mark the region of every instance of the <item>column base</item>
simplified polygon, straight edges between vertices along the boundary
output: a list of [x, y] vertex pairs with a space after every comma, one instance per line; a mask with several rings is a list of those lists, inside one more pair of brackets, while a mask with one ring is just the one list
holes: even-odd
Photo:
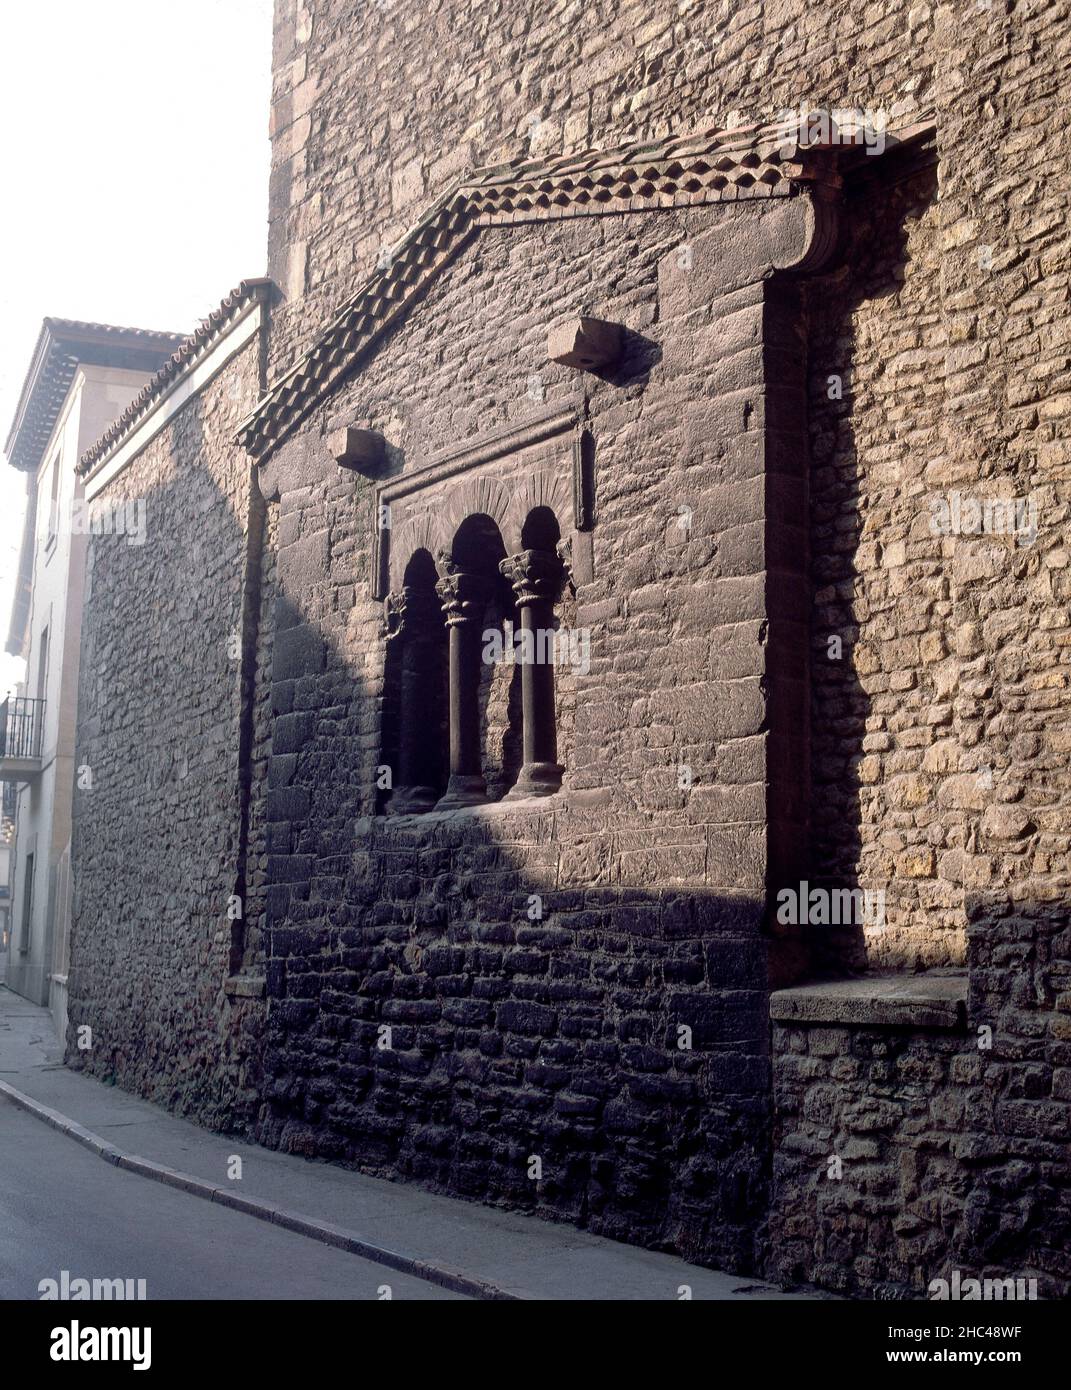
[[422, 813], [431, 810], [438, 800], [438, 794], [435, 788], [428, 786], [402, 786], [395, 789], [384, 809], [385, 813], [390, 816]]
[[482, 775], [473, 775], [451, 774], [446, 792], [433, 808], [437, 811], [443, 811], [485, 803], [487, 799], [486, 782]]
[[564, 767], [555, 763], [542, 762], [523, 764], [516, 783], [503, 799], [507, 801], [527, 799], [532, 797], [549, 796], [560, 790]]

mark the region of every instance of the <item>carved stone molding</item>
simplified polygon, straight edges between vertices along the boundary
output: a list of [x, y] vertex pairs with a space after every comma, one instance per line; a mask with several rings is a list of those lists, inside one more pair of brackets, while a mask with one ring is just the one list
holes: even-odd
[[511, 584], [519, 605], [524, 605], [542, 600], [552, 601], [561, 587], [563, 575], [563, 565], [558, 555], [542, 550], [530, 549], [509, 556], [500, 562], [499, 569], [502, 574]]
[[528, 513], [542, 506], [553, 511], [563, 531], [591, 529], [594, 491], [592, 440], [584, 428], [585, 404], [582, 396], [575, 396], [551, 403], [521, 420], [480, 435], [431, 457], [424, 465], [380, 484], [374, 493], [374, 522], [370, 582], [373, 594], [378, 598], [401, 588], [406, 565], [416, 550], [425, 549], [434, 557], [448, 553], [454, 533], [467, 516], [486, 513], [500, 529], [508, 554], [522, 550], [521, 532]]
[[[271, 388], [239, 429], [237, 439], [258, 461], [268, 456], [351, 371], [362, 355], [373, 347], [482, 227], [583, 216], [640, 212], [701, 205], [760, 207], [789, 202], [811, 204], [818, 224], [824, 224], [839, 187], [841, 159], [861, 158], [855, 148], [811, 148], [787, 143], [783, 127], [776, 125], [741, 131], [711, 130], [683, 137], [477, 171], [469, 183], [449, 189], [392, 249], [388, 259], [327, 326], [317, 341]], [[889, 148], [933, 137], [933, 122], [928, 120], [886, 135]], [[811, 262], [799, 261], [797, 269], [813, 270]]]

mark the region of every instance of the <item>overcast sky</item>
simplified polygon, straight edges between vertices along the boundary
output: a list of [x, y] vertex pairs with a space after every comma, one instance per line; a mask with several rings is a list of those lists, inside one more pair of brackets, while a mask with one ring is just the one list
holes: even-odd
[[[52, 316], [188, 332], [244, 277], [265, 273], [272, 0], [35, 0], [29, 5], [4, 5], [5, 78], [0, 85], [0, 340], [0, 444], [6, 438], [42, 318]], [[6, 642], [24, 505], [25, 477], [0, 463], [0, 649]], [[4, 654], [0, 656], [0, 697], [21, 675], [21, 664]]]

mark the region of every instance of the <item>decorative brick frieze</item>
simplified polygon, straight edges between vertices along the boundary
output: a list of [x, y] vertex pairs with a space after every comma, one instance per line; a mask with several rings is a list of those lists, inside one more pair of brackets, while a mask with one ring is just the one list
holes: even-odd
[[[798, 257], [800, 268], [815, 270], [833, 251], [840, 182], [835, 151], [786, 147], [782, 130], [768, 127], [741, 132], [712, 131], [685, 141], [675, 139], [639, 152], [626, 148], [505, 170], [489, 169], [472, 182], [448, 191], [405, 236], [382, 257], [382, 266], [358, 295], [341, 310], [324, 334], [271, 389], [239, 431], [239, 440], [258, 460], [268, 455], [339, 382], [480, 227], [595, 213], [634, 212], [723, 203], [741, 206], [777, 199], [800, 201], [812, 226], [807, 255]], [[928, 137], [931, 127], [922, 124], [901, 132], [907, 142]]]

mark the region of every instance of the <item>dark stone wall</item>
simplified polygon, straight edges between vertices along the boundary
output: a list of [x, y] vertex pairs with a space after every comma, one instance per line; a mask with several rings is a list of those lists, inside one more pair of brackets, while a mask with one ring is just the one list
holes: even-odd
[[773, 1025], [775, 1129], [774, 1194], [764, 1268], [777, 1281], [813, 1280], [848, 1297], [925, 1299], [930, 1282], [957, 1266], [965, 1276], [976, 1274], [973, 1263], [957, 1265], [953, 1256], [974, 1174], [961, 1160], [970, 1153], [967, 1132], [982, 1099], [982, 1058], [965, 1034], [883, 1028]]
[[[776, 297], [737, 250], [745, 220], [776, 241], [798, 210], [786, 206], [584, 220], [486, 234], [467, 250], [339, 394], [263, 470], [279, 495], [279, 609], [273, 689], [276, 714], [268, 814], [270, 859], [268, 1105], [258, 1131], [264, 1142], [583, 1223], [603, 1232], [747, 1270], [765, 1201], [769, 1080], [766, 974], [786, 967], [762, 928], [769, 860], [798, 852], [804, 750], [771, 762], [769, 700], [795, 711], [798, 744], [805, 682], [790, 656], [806, 652], [807, 609], [791, 569], [806, 555], [798, 296]], [[560, 621], [590, 633], [590, 672], [564, 672], [558, 686], [563, 793], [543, 803], [406, 819], [376, 818], [388, 655], [369, 581], [373, 486], [332, 464], [326, 436], [358, 414], [389, 441], [388, 478], [405, 477], [445, 445], [531, 416], [533, 373], [546, 408], [584, 389], [594, 466], [594, 518], [591, 566], [559, 608]], [[549, 322], [578, 306], [627, 325], [625, 360], [602, 380], [545, 363]], [[504, 477], [507, 496], [532, 469], [571, 467], [572, 436], [473, 470], [478, 478]], [[476, 486], [464, 475], [430, 491], [427, 515], [459, 520]], [[488, 766], [505, 736], [506, 702], [490, 702], [484, 734]], [[568, 488], [559, 518], [564, 533], [573, 528]], [[771, 674], [771, 621], [782, 664]], [[529, 1177], [530, 1157], [542, 1159], [542, 1178]], [[414, 519], [392, 526], [392, 547]]]
[[851, 1297], [924, 1299], [933, 1280], [1002, 1278], [1034, 1280], [1038, 1298], [1066, 1298], [1071, 1287], [1071, 1055], [1067, 1011], [1071, 940], [1067, 911], [1038, 903], [1011, 907], [997, 899], [970, 902], [970, 990], [967, 1027], [952, 1032], [882, 1026], [773, 1025], [774, 1182], [764, 1269], [776, 1281], [811, 1280]]
[[[306, 865], [307, 883], [294, 883], [286, 924], [273, 927], [267, 1102], [258, 1137], [265, 1143], [470, 1197], [577, 1222], [608, 1236], [670, 1249], [736, 1269], [752, 1266], [754, 1232], [763, 1209], [767, 1108], [765, 953], [754, 903], [710, 894], [611, 886], [642, 836], [612, 827], [610, 803], [603, 809], [511, 810], [357, 824], [359, 849], [339, 858], [332, 882], [322, 858]], [[605, 843], [607, 887], [569, 876], [570, 844], [596, 835]], [[681, 1023], [691, 1029], [691, 1050], [679, 1048]], [[535, 894], [543, 917], [532, 921]]]
[[[259, 619], [271, 611], [271, 559], [262, 560], [257, 540], [263, 508], [249, 464], [233, 447], [234, 430], [260, 394], [260, 353], [256, 339], [240, 351], [104, 491], [102, 502], [145, 504], [145, 544], [132, 546], [123, 535], [96, 535], [89, 538], [76, 761], [85, 774], [75, 795], [73, 848], [74, 880], [68, 1062], [224, 1130], [248, 1126], [258, 1107], [259, 1038], [265, 1008], [263, 994], [231, 999], [223, 987], [234, 968], [256, 973], [265, 875], [262, 820], [255, 806], [266, 790], [268, 707], [262, 692], [257, 720], [252, 720], [257, 665], [268, 660], [270, 633]], [[91, 1048], [78, 1045], [82, 1026], [91, 1029]], [[235, 896], [242, 900], [242, 918], [232, 917]]]

